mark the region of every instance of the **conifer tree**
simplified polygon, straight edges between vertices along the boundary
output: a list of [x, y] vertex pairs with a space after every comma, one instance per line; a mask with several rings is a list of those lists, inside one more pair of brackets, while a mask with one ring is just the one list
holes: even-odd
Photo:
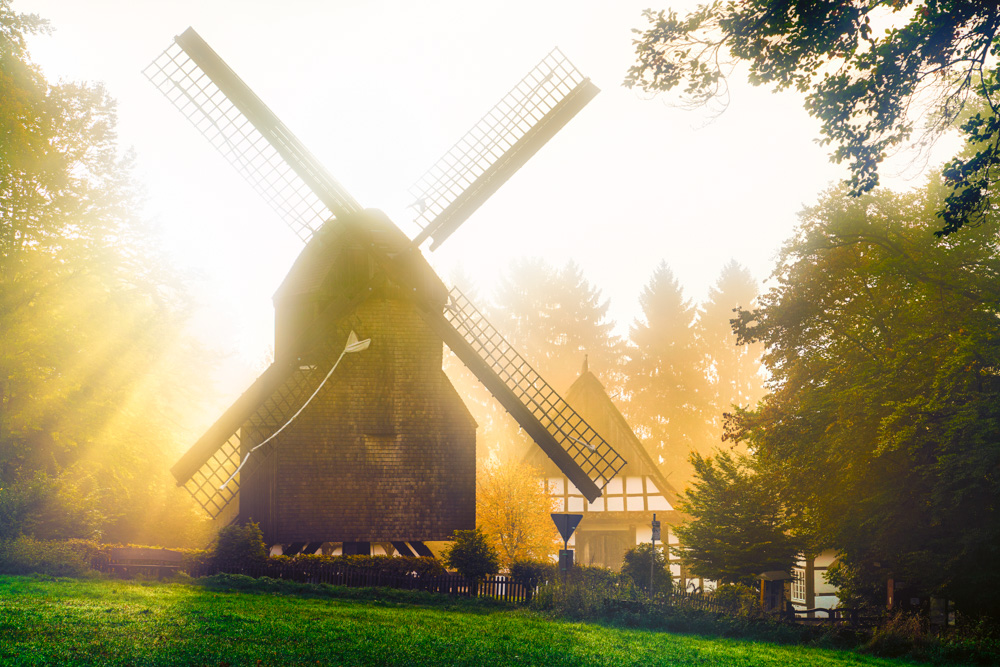
[[665, 475], [669, 475], [673, 484], [683, 487], [692, 469], [687, 457], [693, 451], [708, 451], [713, 443], [707, 418], [710, 388], [705, 375], [703, 347], [693, 326], [697, 310], [684, 296], [681, 286], [665, 263], [661, 263], [640, 295], [643, 316], [634, 323], [630, 332], [630, 340], [633, 346], [631, 357], [626, 367], [629, 397], [627, 415], [654, 457], [659, 457]]
[[620, 383], [622, 342], [613, 332], [615, 323], [608, 318], [609, 301], [603, 298], [599, 289], [586, 280], [579, 266], [570, 261], [561, 269], [556, 269], [538, 258], [515, 261], [502, 280], [490, 312], [494, 323], [557, 391], [564, 392], [576, 378], [586, 355], [594, 372], [607, 387], [616, 388]]
[[734, 405], [745, 408], [753, 407], [763, 395], [764, 391], [760, 357], [762, 351], [760, 343], [738, 344], [733, 327], [737, 309], [753, 310], [758, 292], [757, 283], [746, 268], [731, 259], [724, 267], [717, 282], [709, 291], [707, 300], [700, 306], [696, 327], [699, 338], [703, 341], [707, 376], [711, 386], [708, 418], [718, 439], [722, 433], [722, 414], [732, 412]]

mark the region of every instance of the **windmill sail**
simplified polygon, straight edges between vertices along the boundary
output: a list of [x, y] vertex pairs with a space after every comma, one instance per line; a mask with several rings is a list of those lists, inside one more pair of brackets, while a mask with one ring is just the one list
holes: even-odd
[[303, 241], [307, 241], [315, 230], [332, 217], [359, 211], [361, 207], [309, 152], [301, 143], [192, 28], [188, 29], [144, 70], [144, 74], [163, 93], [262, 196]]
[[458, 289], [454, 288], [449, 292], [449, 302], [440, 318], [428, 317], [428, 321], [449, 347], [489, 390], [549, 457], [591, 503], [598, 498], [604, 487], [627, 463], [530, 365], [485, 318]]
[[278, 443], [273, 441], [250, 457], [244, 467], [234, 479], [225, 483], [237, 470], [242, 459], [250, 449], [267, 438], [291, 417], [320, 383], [327, 369], [316, 367], [305, 369], [272, 365], [171, 469], [172, 473], [212, 518], [217, 518], [238, 494], [241, 481], [253, 475]]
[[426, 172], [410, 190], [417, 212], [416, 221], [423, 229], [413, 241], [418, 245], [432, 236], [431, 250], [435, 249], [597, 94], [599, 89], [579, 72], [556, 47], [474, 125], [439, 161]]
[[[394, 225], [356, 228], [367, 214], [200, 37], [189, 27], [144, 73], [167, 96], [277, 211], [304, 241], [322, 242], [323, 248], [337, 247], [341, 233], [375, 233], [366, 248], [421, 309], [425, 321], [474, 373], [588, 499], [593, 500], [626, 463], [534, 370], [458, 291], [453, 289], [442, 312], [445, 290], [416, 246], [430, 235], [435, 247], [504, 182], [598, 91], [556, 49], [506, 96], [425, 178], [418, 195], [425, 204], [424, 232], [411, 244]], [[282, 356], [171, 469], [174, 475], [213, 517], [219, 516], [268, 458], [266, 449], [227, 484], [246, 452], [282, 427], [315, 390], [339, 349], [329, 343], [343, 338], [337, 331], [304, 327], [312, 333], [281, 347]], [[371, 285], [360, 284], [330, 301], [317, 321], [335, 324], [370, 293]], [[332, 217], [338, 218], [335, 235], [313, 234]], [[309, 365], [292, 364], [300, 351], [311, 351]], [[374, 239], [397, 235], [403, 240], [385, 247]]]
[[251, 478], [281, 442], [281, 434], [250, 456], [241, 470], [230, 480], [250, 450], [270, 437], [290, 420], [319, 386], [343, 347], [329, 343], [334, 340], [339, 344], [346, 335], [319, 336], [325, 340], [318, 354], [312, 356], [310, 365], [286, 364], [272, 364], [171, 469], [172, 473], [212, 518], [217, 518], [237, 495], [243, 481]]

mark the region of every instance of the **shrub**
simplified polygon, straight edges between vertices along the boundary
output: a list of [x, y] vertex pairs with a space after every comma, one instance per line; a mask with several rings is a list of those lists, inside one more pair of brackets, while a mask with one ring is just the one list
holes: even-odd
[[512, 579], [533, 588], [546, 581], [555, 581], [558, 576], [558, 568], [557, 564], [551, 562], [524, 560], [513, 561], [509, 569], [509, 572]]
[[592, 619], [604, 617], [607, 600], [635, 600], [638, 596], [631, 580], [603, 567], [575, 565], [563, 579], [554, 565], [550, 577], [548, 585], [541, 587], [531, 603], [534, 608], [547, 611], [556, 615], [576, 620]]
[[920, 653], [929, 639], [924, 624], [924, 619], [917, 615], [899, 613], [889, 617], [875, 629], [869, 642], [864, 646], [864, 650], [878, 656], [887, 657], [898, 657], [913, 653]]
[[213, 553], [211, 550], [201, 549], [178, 549], [184, 554], [184, 558], [181, 569], [193, 577], [203, 576], [209, 573], [212, 568], [213, 562], [212, 563]]
[[21, 575], [34, 573], [55, 576], [81, 577], [91, 572], [91, 562], [85, 551], [66, 541], [46, 541], [23, 536], [16, 539], [0, 542], [0, 573]]
[[327, 556], [319, 555], [296, 555], [270, 557], [267, 562], [276, 570], [281, 567], [294, 566], [305, 572], [317, 572], [323, 569], [337, 566], [376, 571], [382, 574], [402, 576], [412, 575], [423, 576], [435, 576], [447, 573], [444, 566], [433, 558], [425, 557], [372, 555]]
[[632, 548], [625, 553], [622, 569], [622, 575], [626, 577], [638, 588], [649, 594], [662, 594], [670, 592], [672, 585], [672, 581], [667, 562], [662, 551], [653, 548], [652, 544], [643, 543]]
[[215, 565], [247, 565], [260, 564], [266, 562], [268, 554], [259, 525], [251, 521], [244, 526], [234, 525], [226, 526], [220, 530], [211, 548], [211, 559]]
[[470, 530], [456, 530], [454, 534], [454, 542], [446, 548], [443, 561], [446, 566], [454, 569], [471, 581], [478, 582], [486, 576], [499, 573], [499, 556], [480, 529]]
[[758, 592], [751, 587], [744, 584], [720, 584], [712, 594], [713, 598], [718, 602], [731, 608], [738, 616], [753, 617], [760, 616], [764, 613], [760, 605]]

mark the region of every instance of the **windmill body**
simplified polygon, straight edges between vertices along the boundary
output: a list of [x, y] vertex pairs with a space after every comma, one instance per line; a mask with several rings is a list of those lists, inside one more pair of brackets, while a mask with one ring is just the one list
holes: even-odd
[[[257, 520], [268, 544], [407, 542], [411, 544], [448, 539], [454, 530], [472, 528], [475, 520], [475, 422], [442, 370], [442, 342], [420, 316], [413, 287], [393, 280], [370, 247], [402, 235], [379, 213], [365, 212], [354, 217], [354, 230], [340, 234], [335, 244], [327, 240], [326, 229], [313, 236], [276, 295], [276, 364], [294, 369], [300, 366], [329, 368], [335, 348], [309, 334], [328, 330], [339, 344], [352, 329], [372, 342], [364, 353], [345, 357], [335, 377], [281, 435], [280, 443], [241, 485], [238, 515], [241, 521]], [[242, 442], [243, 455], [274, 428], [264, 415], [243, 422], [240, 430], [253, 435]], [[434, 292], [444, 295], [444, 288], [425, 264], [423, 275]]]
[[[426, 554], [422, 541], [448, 539], [456, 529], [472, 529], [475, 519], [475, 423], [442, 369], [443, 342], [468, 366], [561, 471], [592, 501], [626, 463], [549, 385], [458, 290], [445, 287], [418, 248], [429, 237], [435, 248], [598, 92], [555, 49], [471, 129], [420, 181], [415, 190], [423, 231], [412, 241], [380, 211], [362, 208], [195, 32], [189, 28], [146, 71], [148, 77], [201, 131], [307, 243], [275, 296], [275, 361], [171, 469], [176, 479], [217, 520], [257, 521], [271, 544], [341, 542], [363, 551], [369, 542], [392, 542], [405, 553], [407, 542]], [[345, 357], [354, 333], [370, 341], [363, 352]]]

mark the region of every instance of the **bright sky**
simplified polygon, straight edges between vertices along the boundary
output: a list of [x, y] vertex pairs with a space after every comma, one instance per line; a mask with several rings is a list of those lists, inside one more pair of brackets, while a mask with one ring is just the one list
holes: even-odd
[[[140, 73], [183, 30], [192, 25], [364, 206], [381, 208], [403, 224], [407, 188], [554, 45], [603, 91], [436, 252], [424, 252], [446, 280], [458, 264], [476, 280], [480, 294], [491, 294], [500, 273], [518, 256], [539, 256], [558, 266], [573, 259], [611, 301], [612, 314], [623, 333], [639, 312], [638, 295], [660, 261], [668, 263], [694, 300], [702, 299], [728, 259], [736, 259], [763, 281], [772, 270], [774, 255], [795, 226], [797, 212], [847, 171], [828, 162], [826, 150], [815, 143], [817, 123], [804, 112], [801, 97], [752, 88], [735, 76], [729, 110], [708, 125], [706, 113], [683, 111], [620, 86], [633, 57], [631, 28], [645, 25], [640, 12], [651, 0], [525, 2], [306, 0], [15, 0], [14, 9], [50, 18], [56, 33], [32, 42], [33, 56], [51, 78], [103, 81], [119, 103], [120, 143], [134, 147], [149, 197], [149, 213], [158, 221], [177, 263], [200, 276], [194, 286], [205, 308], [195, 326], [211, 344], [248, 364], [261, 361], [273, 337], [272, 295], [301, 248], [299, 240]], [[256, 373], [246, 368], [222, 384], [230, 397], [241, 392]], [[695, 5], [693, 0], [669, 0], [676, 9]]]

